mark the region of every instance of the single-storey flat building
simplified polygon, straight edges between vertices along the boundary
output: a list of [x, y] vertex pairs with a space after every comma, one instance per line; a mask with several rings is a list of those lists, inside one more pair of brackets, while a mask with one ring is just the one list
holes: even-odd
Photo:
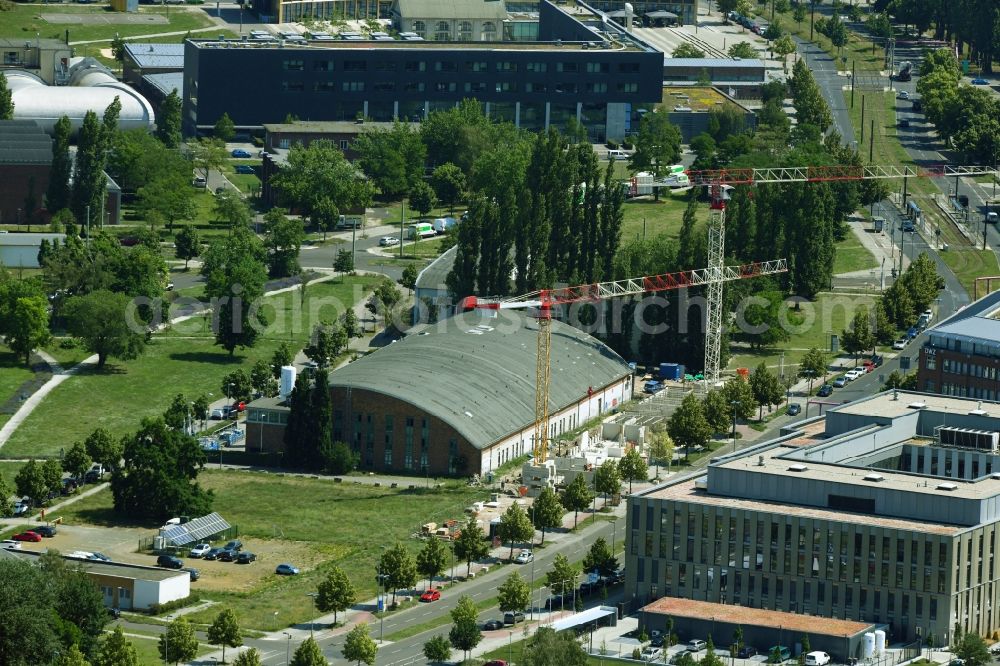
[[39, 268], [38, 253], [42, 240], [47, 240], [50, 244], [63, 241], [66, 234], [58, 233], [2, 233], [0, 237], [0, 266], [10, 269], [23, 268]]

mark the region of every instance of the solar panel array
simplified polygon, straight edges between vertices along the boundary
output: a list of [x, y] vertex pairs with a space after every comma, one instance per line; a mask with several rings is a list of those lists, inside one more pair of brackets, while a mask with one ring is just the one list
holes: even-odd
[[179, 525], [171, 525], [162, 530], [161, 535], [175, 546], [183, 546], [203, 540], [208, 537], [216, 535], [230, 528], [230, 524], [216, 512], [207, 515]]

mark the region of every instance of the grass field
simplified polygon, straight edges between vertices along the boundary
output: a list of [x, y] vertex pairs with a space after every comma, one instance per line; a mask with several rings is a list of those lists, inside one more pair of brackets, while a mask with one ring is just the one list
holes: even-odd
[[65, 337], [59, 338], [55, 338], [43, 349], [50, 355], [65, 369], [69, 369], [92, 354], [78, 344], [73, 338]]
[[13, 491], [15, 486], [14, 479], [21, 468], [26, 463], [6, 461], [4, 462], [0, 462], [0, 476], [6, 483], [8, 488], [9, 488]]
[[863, 246], [861, 242], [854, 233], [850, 232], [844, 240], [836, 244], [835, 251], [835, 258], [833, 270], [833, 275], [861, 270], [877, 268], [878, 263], [870, 251]]
[[23, 382], [30, 380], [34, 375], [31, 369], [25, 365], [22, 358], [18, 358], [8, 347], [0, 344], [0, 404], [14, 395]]
[[[56, 388], [22, 424], [0, 452], [3, 457], [49, 456], [85, 437], [97, 427], [104, 427], [116, 435], [126, 434], [137, 426], [141, 418], [161, 414], [175, 394], [182, 393], [192, 399], [203, 393], [222, 397], [221, 381], [223, 376], [239, 367], [247, 369], [258, 359], [270, 357], [281, 341], [287, 341], [293, 349], [301, 349], [319, 318], [334, 318], [364, 295], [376, 281], [372, 278], [361, 276], [348, 277], [308, 287], [306, 303], [301, 305], [298, 291], [266, 298], [261, 310], [270, 316], [272, 323], [256, 347], [240, 351], [231, 358], [223, 348], [214, 345], [207, 318], [199, 317], [177, 325], [153, 338], [143, 355], [131, 362], [110, 361], [105, 373], [85, 372], [71, 378]], [[68, 409], [74, 418], [65, 418]]]
[[[622, 243], [645, 237], [650, 238], [663, 234], [676, 238], [681, 228], [683, 214], [687, 206], [686, 194], [675, 196], [661, 193], [660, 202], [650, 200], [627, 202], [624, 206], [624, 219], [621, 232]], [[705, 221], [708, 217], [708, 205], [698, 205], [698, 220]]]
[[250, 194], [260, 188], [261, 182], [257, 175], [253, 174], [238, 174], [234, 171], [236, 166], [249, 166], [260, 167], [261, 163], [261, 159], [234, 159], [228, 161], [225, 170], [225, 177], [245, 194]]
[[[345, 570], [357, 588], [359, 601], [375, 596], [374, 567], [382, 546], [390, 546], [398, 540], [417, 550], [421, 542], [409, 538], [423, 523], [462, 519], [464, 507], [485, 496], [485, 491], [451, 480], [443, 481], [441, 489], [397, 489], [350, 483], [350, 477], [336, 485], [332, 480], [271, 474], [206, 470], [199, 477], [199, 482], [216, 493], [213, 509], [239, 528], [241, 537], [281, 542], [311, 549], [317, 560], [332, 561]], [[285, 579], [269, 575], [254, 589], [246, 593], [203, 592], [203, 596], [233, 607], [244, 627], [271, 631], [316, 616], [307, 593], [313, 591], [324, 570], [322, 566]], [[119, 525], [111, 509], [111, 493], [107, 490], [84, 499], [60, 513], [68, 524]], [[191, 622], [210, 622], [222, 608], [217, 606], [190, 615]], [[260, 565], [274, 567], [272, 561]], [[414, 482], [421, 487], [423, 478]]]
[[[188, 7], [139, 7], [138, 17], [160, 15], [166, 18], [167, 22], [127, 22], [126, 15], [115, 12], [106, 6], [45, 5], [39, 4], [15, 4], [10, 10], [2, 12], [0, 24], [0, 37], [35, 37], [37, 32], [41, 38], [64, 39], [68, 29], [70, 42], [101, 40], [111, 40], [117, 33], [124, 38], [171, 32], [183, 32], [212, 26], [212, 22], [200, 8]], [[103, 21], [96, 23], [72, 24], [50, 23], [41, 17], [45, 14], [76, 14], [102, 17]], [[182, 41], [183, 34], [170, 39], [176, 42]]]

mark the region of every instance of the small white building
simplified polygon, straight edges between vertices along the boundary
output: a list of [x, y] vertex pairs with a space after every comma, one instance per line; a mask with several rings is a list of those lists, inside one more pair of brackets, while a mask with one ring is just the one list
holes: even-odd
[[65, 238], [65, 234], [59, 233], [0, 233], [0, 265], [8, 269], [27, 268], [39, 268], [38, 253], [41, 242], [45, 238], [49, 243], [60, 242]]

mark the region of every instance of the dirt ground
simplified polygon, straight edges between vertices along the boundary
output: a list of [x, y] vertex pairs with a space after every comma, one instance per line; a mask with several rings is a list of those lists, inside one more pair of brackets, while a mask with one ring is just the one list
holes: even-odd
[[[264, 580], [275, 576], [274, 571], [277, 565], [284, 562], [293, 563], [305, 572], [323, 560], [323, 554], [308, 544], [296, 542], [255, 539], [243, 539], [244, 549], [257, 555], [257, 561], [248, 565], [242, 565], [231, 562], [209, 561], [181, 556], [186, 566], [198, 569], [201, 575], [200, 579], [192, 584], [192, 589], [201, 590], [240, 592], [252, 590]], [[102, 552], [115, 561], [155, 567], [156, 555], [137, 552], [140, 537], [152, 536], [149, 530], [133, 528], [112, 528], [75, 526], [59, 526], [57, 535], [36, 544], [24, 543], [23, 548], [28, 549], [53, 548], [64, 554], [75, 551]]]

